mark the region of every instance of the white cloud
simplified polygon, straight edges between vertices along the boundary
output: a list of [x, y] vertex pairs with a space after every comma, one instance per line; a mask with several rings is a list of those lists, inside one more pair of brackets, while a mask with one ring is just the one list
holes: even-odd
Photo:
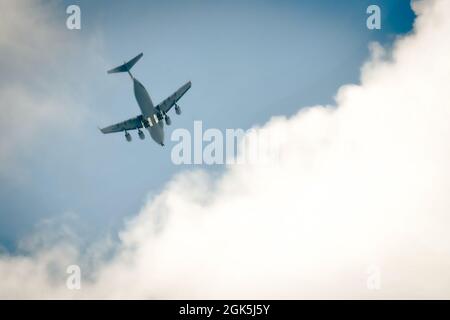
[[[88, 111], [86, 106], [82, 82], [79, 77], [81, 72], [85, 77], [87, 69], [100, 61], [96, 52], [100, 44], [94, 34], [82, 44], [79, 33], [67, 30], [65, 23], [65, 8], [55, 2], [18, 0], [18, 1], [0, 1], [0, 52], [1, 58], [0, 93], [1, 102], [0, 109], [0, 174], [4, 175], [15, 168], [15, 174], [19, 173], [17, 160], [30, 154], [36, 144], [40, 145], [52, 134], [62, 134], [78, 127]], [[85, 54], [89, 59], [80, 60]]]
[[[239, 165], [231, 167], [219, 179], [203, 171], [186, 172], [174, 178], [158, 196], [148, 202], [136, 218], [129, 222], [120, 236], [121, 244], [112, 260], [101, 260], [95, 270], [89, 270], [92, 279], [83, 283], [81, 291], [69, 291], [49, 273], [48, 266], [54, 263], [60, 267], [78, 260], [78, 252], [65, 246], [37, 252], [33, 257], [5, 257], [0, 259], [0, 297], [201, 298], [450, 298], [450, 241], [449, 237], [450, 207], [450, 101], [450, 41], [450, 1], [437, 0], [413, 3], [418, 16], [413, 33], [397, 41], [392, 52], [384, 53], [380, 46], [373, 45], [374, 57], [362, 68], [361, 85], [342, 86], [336, 97], [336, 107], [315, 106], [303, 109], [292, 118], [276, 117], [260, 129], [273, 136], [281, 136], [279, 161], [271, 165]], [[367, 290], [367, 267], [380, 267], [381, 290]]]

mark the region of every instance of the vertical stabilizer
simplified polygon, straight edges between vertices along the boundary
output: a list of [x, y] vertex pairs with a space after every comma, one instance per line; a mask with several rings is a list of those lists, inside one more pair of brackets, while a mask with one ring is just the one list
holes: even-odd
[[131, 69], [143, 55], [143, 53], [141, 53], [129, 61], [119, 66], [108, 71], [106, 72], [109, 74], [114, 73], [127, 72], [131, 75], [130, 71]]

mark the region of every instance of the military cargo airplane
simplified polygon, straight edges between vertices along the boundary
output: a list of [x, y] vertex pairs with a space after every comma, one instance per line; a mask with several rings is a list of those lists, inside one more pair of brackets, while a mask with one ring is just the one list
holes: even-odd
[[121, 65], [108, 71], [109, 74], [114, 73], [127, 72], [133, 81], [134, 94], [141, 111], [140, 115], [122, 122], [100, 129], [103, 134], [124, 131], [126, 140], [130, 142], [133, 139], [128, 131], [137, 129], [139, 138], [144, 139], [145, 137], [144, 132], [140, 129], [145, 128], [149, 131], [150, 135], [154, 141], [164, 147], [164, 121], [167, 125], [171, 125], [171, 120], [167, 113], [174, 105], [176, 114], [181, 114], [181, 109], [177, 103], [180, 98], [190, 89], [191, 85], [190, 81], [185, 84], [174, 93], [156, 106], [154, 106], [150, 97], [144, 86], [131, 74], [130, 70], [143, 55], [143, 52], [136, 56], [136, 57]]

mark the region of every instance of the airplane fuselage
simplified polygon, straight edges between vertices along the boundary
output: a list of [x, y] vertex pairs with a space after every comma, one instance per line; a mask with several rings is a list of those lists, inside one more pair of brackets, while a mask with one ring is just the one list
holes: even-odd
[[167, 114], [173, 106], [177, 115], [181, 114], [181, 109], [176, 102], [191, 88], [191, 82], [189, 81], [182, 86], [171, 95], [155, 106], [154, 105], [145, 87], [131, 74], [130, 70], [143, 55], [142, 52], [135, 57], [127, 62], [125, 62], [121, 65], [107, 71], [108, 74], [117, 73], [122, 73], [127, 72], [133, 83], [134, 94], [138, 105], [141, 111], [141, 114], [130, 119], [113, 124], [103, 128], [98, 129], [104, 134], [119, 132], [125, 132], [125, 137], [127, 141], [131, 141], [132, 137], [128, 131], [137, 129], [139, 138], [144, 140], [145, 136], [141, 129], [146, 128], [154, 141], [158, 144], [164, 146], [164, 124], [171, 125], [171, 119]]
[[150, 135], [155, 142], [161, 145], [164, 145], [164, 123], [163, 119], [158, 118], [158, 110], [154, 108], [152, 101], [146, 89], [137, 79], [133, 77], [133, 84], [135, 97], [138, 104], [140, 108], [143, 118], [148, 124], [146, 127], [150, 134]]

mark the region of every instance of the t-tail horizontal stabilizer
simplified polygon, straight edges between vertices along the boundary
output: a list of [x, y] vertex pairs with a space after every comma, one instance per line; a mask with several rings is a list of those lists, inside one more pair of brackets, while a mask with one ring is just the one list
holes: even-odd
[[136, 63], [143, 55], [143, 53], [141, 53], [129, 61], [119, 66], [108, 71], [106, 72], [109, 74], [114, 73], [125, 72], [129, 72], [131, 69]]

